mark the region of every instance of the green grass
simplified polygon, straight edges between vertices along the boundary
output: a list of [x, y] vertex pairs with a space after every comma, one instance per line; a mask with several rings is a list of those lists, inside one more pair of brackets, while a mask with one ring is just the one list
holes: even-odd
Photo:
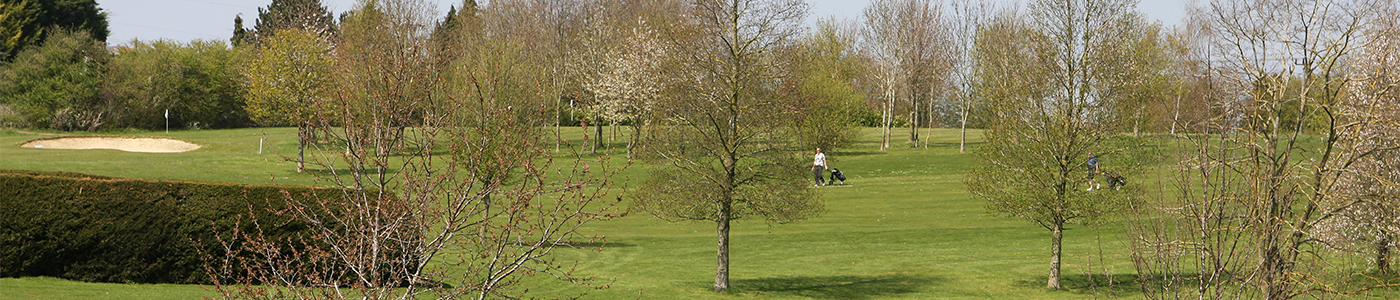
[[[878, 129], [866, 129], [859, 145], [830, 154], [832, 166], [847, 173], [849, 186], [821, 187], [828, 211], [818, 218], [794, 224], [770, 225], [756, 221], [740, 221], [734, 226], [731, 250], [732, 292], [723, 296], [708, 291], [714, 279], [715, 242], [714, 223], [667, 223], [642, 214], [593, 226], [593, 232], [607, 235], [610, 246], [601, 252], [569, 251], [586, 262], [582, 274], [615, 279], [611, 288], [591, 294], [602, 299], [644, 298], [649, 299], [991, 299], [1022, 298], [1057, 299], [1092, 298], [1083, 273], [1103, 274], [1105, 268], [1094, 266], [1091, 271], [1086, 256], [1098, 254], [1100, 241], [1118, 281], [1128, 280], [1133, 271], [1120, 251], [1120, 239], [1112, 232], [1075, 227], [1067, 233], [1065, 274], [1070, 291], [1050, 292], [1044, 289], [1048, 264], [1049, 232], [1022, 220], [988, 215], [981, 200], [972, 198], [965, 190], [961, 177], [973, 164], [971, 155], [957, 153], [957, 130], [935, 130], [931, 149], [908, 149], [907, 143], [885, 152], [878, 151]], [[1137, 293], [1119, 285], [1120, 295]], [[980, 132], [969, 134], [980, 141]]]
[[[18, 145], [30, 140], [49, 136], [21, 134], [13, 130], [0, 130], [0, 168], [60, 171], [67, 171], [109, 176], [266, 184], [312, 184], [312, 176], [297, 173], [294, 163], [283, 161], [281, 155], [296, 156], [296, 128], [255, 128], [253, 129], [172, 131], [168, 135], [162, 131], [133, 131], [89, 133], [61, 133], [65, 135], [94, 135], [159, 136], [179, 139], [202, 145], [200, 149], [183, 153], [138, 153], [115, 150], [65, 150], [22, 148]], [[259, 139], [265, 137], [263, 154], [258, 155]]]
[[84, 299], [197, 299], [214, 294], [197, 285], [155, 284], [131, 284], [87, 283], [47, 277], [30, 277], [28, 278], [0, 278], [0, 299], [59, 299], [63, 300]]
[[[1048, 265], [1049, 232], [1024, 220], [987, 214], [984, 201], [967, 194], [961, 179], [974, 162], [971, 155], [957, 152], [957, 130], [933, 130], [933, 147], [915, 150], [902, 143], [888, 151], [878, 151], [879, 130], [866, 128], [858, 145], [829, 154], [832, 166], [846, 172], [849, 185], [819, 188], [828, 211], [815, 219], [788, 225], [771, 225], [758, 221], [738, 221], [732, 231], [731, 274], [733, 289], [724, 295], [708, 291], [714, 279], [715, 243], [714, 223], [667, 223], [637, 211], [623, 219], [591, 224], [587, 233], [607, 236], [607, 246], [601, 251], [565, 249], [558, 252], [562, 258], [582, 260], [577, 274], [598, 277], [612, 287], [591, 292], [587, 298], [606, 299], [1085, 299], [1109, 296], [1137, 297], [1132, 266], [1126, 255], [1121, 230], [1112, 226], [1094, 229], [1074, 225], [1066, 234], [1063, 272], [1067, 290], [1055, 292], [1044, 289]], [[39, 136], [0, 131], [0, 168], [72, 171], [99, 175], [255, 183], [312, 184], [310, 175], [295, 173], [294, 166], [277, 155], [295, 155], [295, 129], [285, 128], [170, 132], [125, 132], [120, 134], [168, 136], [205, 145], [197, 151], [175, 154], [147, 154], [105, 150], [63, 150], [19, 148], [20, 143]], [[210, 294], [198, 286], [85, 283], [46, 278], [0, 278], [0, 299], [183, 299]], [[530, 289], [544, 294], [581, 289], [544, 282]], [[642, 169], [634, 167], [619, 178], [639, 183]], [[565, 138], [581, 145], [579, 128], [564, 128]], [[268, 150], [258, 156], [256, 143], [266, 133]], [[621, 142], [614, 144], [612, 159], [622, 161]], [[1104, 274], [1113, 274], [1117, 285], [1107, 286]], [[971, 132], [974, 143], [981, 139], [981, 132]]]

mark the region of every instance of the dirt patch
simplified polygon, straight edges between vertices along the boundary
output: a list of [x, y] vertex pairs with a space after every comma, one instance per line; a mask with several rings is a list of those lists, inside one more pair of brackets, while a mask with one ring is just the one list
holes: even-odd
[[133, 152], [156, 153], [175, 153], [191, 151], [200, 148], [200, 145], [179, 140], [159, 137], [58, 137], [32, 140], [21, 145], [20, 147], [42, 149], [112, 149]]

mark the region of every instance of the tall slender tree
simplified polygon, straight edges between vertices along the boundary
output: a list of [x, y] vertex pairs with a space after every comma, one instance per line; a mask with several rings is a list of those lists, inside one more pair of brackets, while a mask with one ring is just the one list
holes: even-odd
[[883, 88], [882, 96], [884, 105], [882, 149], [888, 148], [892, 134], [890, 127], [894, 122], [897, 104], [907, 102], [907, 123], [909, 127], [909, 142], [917, 147], [920, 140], [918, 129], [925, 124], [933, 98], [946, 79], [950, 66], [948, 62], [947, 35], [941, 7], [926, 0], [875, 0], [865, 10], [865, 28], [863, 33], [866, 43], [876, 59]]
[[239, 46], [246, 42], [250, 39], [250, 34], [249, 30], [244, 27], [243, 23], [242, 14], [236, 15], [234, 21], [234, 30], [231, 38], [230, 39], [230, 44], [235, 47]]
[[666, 29], [667, 39], [678, 52], [677, 63], [668, 76], [676, 82], [658, 108], [662, 122], [647, 134], [646, 158], [656, 163], [637, 200], [638, 206], [658, 217], [672, 221], [699, 220], [714, 222], [717, 236], [717, 261], [714, 291], [721, 292], [729, 289], [729, 254], [731, 224], [736, 220], [758, 218], [777, 223], [793, 222], [813, 217], [823, 209], [812, 189], [806, 188], [804, 157], [794, 146], [786, 129], [785, 102], [791, 98], [776, 91], [781, 76], [775, 51], [792, 42], [800, 32], [807, 5], [802, 0], [702, 0], [690, 3], [682, 14], [692, 19]]
[[979, 33], [977, 55], [979, 97], [990, 106], [985, 117], [991, 125], [986, 134], [987, 146], [977, 155], [983, 167], [971, 172], [967, 180], [971, 192], [990, 201], [989, 210], [1034, 221], [1051, 232], [1051, 257], [1047, 289], [1060, 290], [1061, 247], [1065, 225], [1091, 221], [1121, 202], [1123, 193], [1085, 191], [1098, 187], [1091, 184], [1085, 189], [1086, 154], [1097, 151], [1101, 157], [1110, 149], [1105, 144], [1115, 131], [1113, 109], [1116, 99], [1108, 96], [1102, 83], [1106, 77], [1117, 75], [1098, 67], [1112, 60], [1114, 54], [1108, 45], [1133, 32], [1124, 30], [1124, 19], [1135, 17], [1134, 2], [1125, 0], [1046, 0], [1033, 2], [1027, 15], [1004, 14], [993, 24]]
[[957, 111], [960, 134], [959, 145], [959, 153], [966, 153], [967, 129], [974, 108], [978, 103], [974, 94], [974, 84], [977, 60], [975, 59], [977, 32], [988, 22], [995, 10], [995, 6], [990, 2], [983, 0], [974, 1], [970, 0], [960, 0], [951, 2], [950, 17], [948, 21], [951, 28], [950, 45], [951, 66], [949, 84], [951, 85], [950, 98], [956, 102]]

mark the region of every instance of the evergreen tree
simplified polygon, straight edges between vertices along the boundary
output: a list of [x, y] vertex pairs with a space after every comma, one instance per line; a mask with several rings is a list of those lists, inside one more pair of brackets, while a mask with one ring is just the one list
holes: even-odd
[[60, 28], [84, 31], [95, 40], [105, 41], [109, 34], [107, 16], [97, 5], [96, 0], [46, 0], [42, 1], [26, 0], [0, 0], [0, 34], [5, 34], [0, 39], [0, 60], [10, 61], [27, 46], [42, 44], [55, 28]]
[[19, 46], [24, 36], [23, 26], [33, 20], [33, 17], [25, 13], [24, 9], [27, 4], [27, 0], [24, 0], [17, 3], [0, 3], [0, 58], [4, 58], [19, 52]]
[[249, 40], [250, 38], [248, 30], [244, 28], [243, 24], [243, 20], [241, 17], [241, 13], [235, 17], [234, 24], [234, 30], [232, 38], [229, 40], [232, 46], [236, 47]]
[[455, 7], [451, 6], [443, 21], [437, 22], [431, 36], [433, 42], [437, 50], [442, 51], [450, 44], [451, 37], [455, 34], [460, 22], [456, 17], [458, 13]]
[[258, 40], [275, 35], [278, 30], [289, 29], [300, 29], [323, 37], [327, 37], [335, 34], [337, 27], [332, 14], [319, 0], [274, 0], [265, 8], [258, 8], [259, 14], [251, 34], [253, 40]]
[[440, 47], [453, 43], [452, 40], [467, 32], [474, 32], [478, 30], [478, 9], [474, 0], [467, 0], [460, 11], [454, 6], [450, 7], [449, 11], [442, 21], [437, 22], [432, 33], [432, 40]]
[[455, 7], [450, 7], [449, 11], [442, 21], [437, 22], [431, 35], [431, 41], [439, 64], [445, 64], [461, 59], [466, 49], [465, 45], [475, 39], [480, 30], [480, 23], [478, 17], [478, 11], [475, 1], [468, 0], [463, 3], [463, 7], [460, 11]]

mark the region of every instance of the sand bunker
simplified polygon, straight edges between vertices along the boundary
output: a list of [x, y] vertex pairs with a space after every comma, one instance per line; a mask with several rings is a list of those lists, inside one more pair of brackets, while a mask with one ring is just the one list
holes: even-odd
[[191, 151], [200, 148], [200, 145], [174, 139], [154, 137], [58, 137], [33, 140], [22, 144], [20, 147], [44, 149], [112, 149], [133, 152], [158, 153], [174, 153]]

